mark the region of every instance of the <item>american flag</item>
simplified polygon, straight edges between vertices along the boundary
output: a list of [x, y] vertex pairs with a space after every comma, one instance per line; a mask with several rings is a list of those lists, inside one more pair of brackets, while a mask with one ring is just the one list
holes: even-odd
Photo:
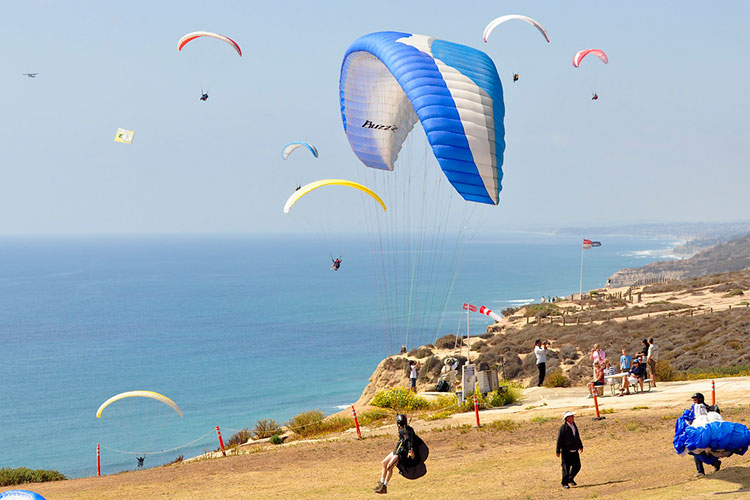
[[598, 247], [601, 246], [601, 242], [595, 241], [593, 241], [589, 239], [583, 239], [583, 249], [590, 249], [594, 247]]

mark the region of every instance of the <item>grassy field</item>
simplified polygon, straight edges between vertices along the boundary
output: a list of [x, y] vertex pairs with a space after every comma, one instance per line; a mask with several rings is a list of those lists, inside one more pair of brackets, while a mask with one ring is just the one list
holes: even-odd
[[[395, 475], [389, 487], [388, 498], [407, 499], [528, 499], [583, 498], [628, 499], [743, 498], [750, 498], [750, 456], [726, 458], [721, 471], [696, 480], [692, 457], [676, 456], [671, 445], [674, 421], [682, 408], [617, 409], [601, 421], [592, 421], [590, 411], [576, 418], [583, 440], [582, 470], [577, 479], [579, 486], [570, 490], [561, 490], [559, 460], [554, 453], [556, 434], [561, 422], [558, 411], [528, 419], [500, 420], [481, 429], [466, 427], [436, 428], [420, 433], [430, 447], [427, 477], [411, 482]], [[232, 457], [206, 460], [107, 476], [21, 486], [46, 496], [47, 500], [130, 499], [360, 499], [377, 497], [371, 490], [379, 476], [379, 461], [392, 449], [396, 439], [390, 435], [368, 438], [361, 441], [341, 440], [279, 447]], [[723, 408], [726, 420], [750, 423], [750, 407], [741, 405]]]

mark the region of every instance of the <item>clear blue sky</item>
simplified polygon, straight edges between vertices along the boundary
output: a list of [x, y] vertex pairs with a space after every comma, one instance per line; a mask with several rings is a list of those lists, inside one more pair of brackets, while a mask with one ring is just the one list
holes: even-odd
[[[750, 15], [749, 2], [527, 2], [511, 1], [243, 2], [197, 1], [62, 2], [24, 0], [4, 3], [0, 20], [0, 79], [4, 98], [0, 126], [0, 233], [256, 232], [290, 230], [280, 209], [296, 183], [327, 177], [355, 177], [351, 171], [362, 167], [350, 149], [342, 129], [338, 98], [339, 67], [346, 48], [356, 37], [373, 31], [396, 30], [424, 34], [486, 50], [496, 63], [506, 91], [506, 146], [502, 202], [486, 223], [486, 232], [527, 225], [574, 225], [682, 221], [724, 221], [746, 219], [749, 207], [747, 146], [750, 142], [746, 23]], [[214, 43], [197, 44], [193, 52], [177, 53], [178, 37], [194, 30], [216, 31], [232, 37], [243, 47], [244, 58]], [[482, 40], [482, 28], [493, 18], [513, 12], [537, 18], [550, 33], [550, 45], [525, 22], [509, 22], [494, 32], [487, 45]], [[280, 160], [280, 147], [292, 140], [310, 140], [322, 153], [315, 162], [300, 158], [291, 163]], [[570, 65], [573, 53], [583, 48], [603, 48], [610, 56], [609, 66], [586, 60], [578, 71]], [[129, 146], [112, 142], [116, 127], [136, 130], [135, 142]], [[356, 230], [355, 221], [342, 212], [340, 229]], [[207, 104], [197, 101], [203, 85], [212, 93]], [[25, 72], [40, 72], [34, 81], [20, 75]], [[519, 83], [509, 81], [513, 71], [522, 74]], [[596, 103], [589, 100], [593, 89], [602, 97]]]

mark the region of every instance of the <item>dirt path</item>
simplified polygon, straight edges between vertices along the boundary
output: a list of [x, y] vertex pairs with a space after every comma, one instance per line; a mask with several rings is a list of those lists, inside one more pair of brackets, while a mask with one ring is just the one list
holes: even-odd
[[[395, 476], [389, 488], [388, 498], [415, 499], [452, 499], [469, 497], [483, 499], [526, 498], [534, 499], [565, 498], [662, 499], [707, 498], [721, 494], [721, 498], [746, 498], [750, 496], [750, 456], [725, 458], [723, 470], [695, 480], [692, 459], [677, 456], [671, 447], [674, 419], [689, 403], [689, 396], [698, 389], [710, 399], [710, 381], [661, 383], [654, 392], [624, 398], [602, 397], [602, 407], [612, 411], [601, 421], [592, 420], [591, 400], [584, 398], [585, 389], [527, 389], [522, 404], [481, 413], [483, 429], [476, 429], [464, 424], [473, 423], [473, 413], [431, 422], [416, 421], [415, 426], [431, 448], [427, 477], [413, 482]], [[393, 425], [365, 433], [370, 436], [361, 441], [350, 440], [351, 432], [338, 440], [271, 448], [247, 454], [107, 476], [22, 486], [44, 495], [48, 500], [131, 499], [333, 499], [375, 498], [372, 488], [379, 475], [379, 461], [395, 444]], [[578, 411], [577, 421], [584, 441], [583, 467], [576, 490], [563, 491], [559, 484], [559, 460], [554, 455], [554, 444], [563, 408]], [[746, 403], [750, 388], [750, 377], [717, 379], [717, 397], [728, 420], [750, 423], [750, 408]]]

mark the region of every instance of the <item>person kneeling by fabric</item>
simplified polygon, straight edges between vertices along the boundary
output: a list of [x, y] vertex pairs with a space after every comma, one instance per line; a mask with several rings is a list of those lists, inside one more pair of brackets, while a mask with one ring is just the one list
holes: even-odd
[[644, 377], [646, 370], [645, 364], [641, 363], [638, 359], [635, 359], [632, 366], [628, 377], [625, 378], [623, 388], [621, 388], [618, 396], [623, 396], [623, 394], [630, 394], [629, 388], [632, 384], [639, 383], [641, 391], [643, 392]]

